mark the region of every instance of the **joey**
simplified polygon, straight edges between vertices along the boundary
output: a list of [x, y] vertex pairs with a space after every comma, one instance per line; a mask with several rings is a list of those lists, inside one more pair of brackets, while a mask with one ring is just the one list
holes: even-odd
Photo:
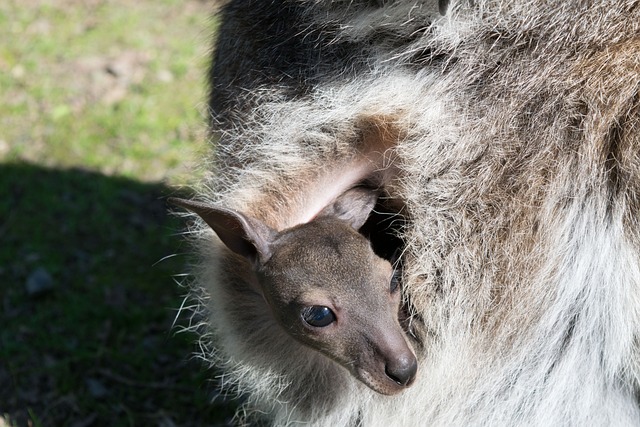
[[417, 361], [398, 320], [401, 296], [395, 271], [391, 263], [375, 254], [368, 239], [358, 233], [373, 208], [377, 198], [376, 191], [356, 186], [345, 192], [327, 206], [311, 221], [283, 230], [275, 230], [259, 220], [234, 210], [187, 200], [171, 198], [170, 202], [195, 212], [214, 230], [220, 239], [229, 249], [245, 258], [251, 265], [256, 276], [259, 289], [278, 324], [297, 341], [318, 351], [340, 364], [373, 390], [383, 394], [396, 394], [412, 384], [417, 373]]

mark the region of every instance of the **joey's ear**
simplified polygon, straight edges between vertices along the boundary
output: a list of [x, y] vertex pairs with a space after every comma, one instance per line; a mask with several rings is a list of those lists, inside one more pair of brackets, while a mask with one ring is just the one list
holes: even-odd
[[171, 197], [167, 199], [169, 203], [185, 208], [199, 215], [215, 232], [224, 244], [232, 251], [243, 256], [252, 262], [265, 263], [271, 256], [271, 244], [276, 232], [268, 226], [260, 221], [232, 210], [194, 201]]
[[358, 230], [363, 226], [374, 207], [378, 197], [377, 191], [362, 187], [356, 187], [347, 191], [341, 195], [321, 211], [318, 216], [333, 216], [348, 222], [354, 229]]

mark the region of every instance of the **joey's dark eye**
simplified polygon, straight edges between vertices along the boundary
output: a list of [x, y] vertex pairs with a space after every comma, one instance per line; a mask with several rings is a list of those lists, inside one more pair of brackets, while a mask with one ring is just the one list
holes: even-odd
[[400, 274], [399, 270], [394, 270], [393, 274], [390, 281], [389, 289], [390, 293], [394, 293], [398, 290], [400, 278]]
[[311, 306], [305, 307], [302, 311], [302, 316], [305, 322], [312, 326], [319, 327], [325, 327], [334, 322], [336, 319], [335, 315], [332, 310], [325, 306]]

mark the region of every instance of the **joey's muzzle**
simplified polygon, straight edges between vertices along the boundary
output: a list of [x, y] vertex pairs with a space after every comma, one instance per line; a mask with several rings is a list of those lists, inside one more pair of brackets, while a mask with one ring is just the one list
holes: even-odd
[[410, 351], [393, 360], [387, 362], [385, 366], [385, 374], [392, 380], [396, 382], [399, 386], [407, 387], [411, 385], [415, 379], [417, 372], [418, 365], [416, 357]]
[[367, 346], [372, 350], [368, 355], [363, 354], [356, 369], [355, 376], [376, 392], [387, 395], [397, 394], [413, 384], [417, 376], [418, 366], [417, 358], [405, 338], [402, 330], [398, 327], [397, 331], [382, 333], [377, 336], [369, 337]]

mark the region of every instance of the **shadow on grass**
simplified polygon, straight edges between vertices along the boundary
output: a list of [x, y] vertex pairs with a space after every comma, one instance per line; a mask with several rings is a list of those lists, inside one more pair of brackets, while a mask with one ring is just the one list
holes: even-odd
[[185, 290], [174, 283], [170, 276], [186, 271], [185, 246], [177, 233], [182, 227], [180, 221], [168, 215], [164, 198], [176, 192], [160, 184], [147, 184], [80, 170], [52, 170], [26, 164], [0, 165], [0, 358], [0, 425], [3, 415], [15, 426], [207, 426], [228, 425], [234, 409], [219, 398], [211, 403], [217, 388], [199, 361], [190, 359], [196, 337], [189, 333], [177, 334], [172, 325]]

